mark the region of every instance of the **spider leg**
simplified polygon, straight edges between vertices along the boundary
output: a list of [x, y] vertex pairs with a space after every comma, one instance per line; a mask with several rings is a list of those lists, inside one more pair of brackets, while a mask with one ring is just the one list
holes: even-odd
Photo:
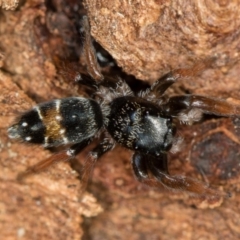
[[88, 181], [91, 176], [95, 165], [99, 158], [114, 147], [114, 143], [112, 139], [107, 137], [105, 138], [104, 138], [102, 142], [95, 147], [89, 154], [88, 158], [86, 159], [83, 167], [83, 171], [81, 177], [81, 185], [82, 183], [81, 192], [83, 193], [85, 191]]
[[[90, 87], [94, 86], [95, 88], [97, 85], [97, 88], [101, 87], [110, 88], [114, 91], [123, 85], [124, 90], [128, 92], [132, 92], [131, 91], [128, 85], [123, 81], [119, 78], [114, 78], [110, 76], [103, 76], [99, 63], [98, 63], [95, 49], [93, 45], [90, 30], [90, 26], [89, 21], [87, 16], [84, 16], [82, 20], [82, 26], [84, 35], [83, 44], [83, 55], [85, 59], [88, 74], [91, 76], [91, 79], [85, 77], [79, 78], [79, 82]], [[84, 79], [90, 80], [89, 82]]]
[[177, 96], [170, 98], [168, 102], [162, 106], [163, 110], [168, 114], [178, 117], [181, 121], [186, 122], [196, 121], [200, 120], [202, 113], [213, 114], [219, 116], [240, 116], [240, 106], [229, 103], [225, 100], [195, 95], [185, 95], [183, 96]]
[[26, 177], [32, 174], [34, 174], [43, 170], [47, 168], [53, 164], [61, 161], [65, 161], [69, 160], [73, 158], [88, 145], [91, 141], [91, 139], [87, 139], [79, 143], [75, 144], [69, 148], [65, 150], [55, 154], [46, 159], [43, 160], [32, 166], [31, 166], [25, 170], [25, 171], [18, 174], [17, 178], [20, 182], [21, 181]]
[[[156, 181], [154, 180], [149, 178], [148, 172], [149, 168], [147, 163], [149, 160], [149, 155], [139, 152], [135, 152], [132, 158], [132, 166], [135, 177], [136, 175], [137, 180], [147, 185], [154, 187], [156, 187]], [[163, 153], [161, 161], [160, 159], [152, 156], [150, 157], [154, 158], [155, 166], [162, 171], [166, 173], [168, 173], [168, 168], [167, 155]], [[159, 183], [157, 183], [157, 186], [159, 186]]]
[[[159, 182], [160, 183], [167, 188], [171, 190], [176, 190], [185, 191], [189, 193], [197, 196], [216, 197], [229, 197], [229, 192], [228, 194], [209, 188], [209, 186], [208, 185], [204, 183], [189, 177], [176, 175], [171, 176], [168, 172], [164, 171], [160, 168], [159, 167], [159, 161], [163, 160], [158, 157], [156, 157], [148, 156], [149, 158], [147, 162], [148, 167], [150, 171], [153, 175], [157, 182], [155, 182], [156, 186]], [[166, 160], [167, 156], [164, 152], [160, 157], [162, 158]]]
[[105, 97], [107, 93], [105, 93], [111, 91], [114, 97], [117, 91], [125, 95], [131, 95], [132, 93], [131, 89], [130, 88], [120, 77], [116, 77], [114, 78], [109, 76], [105, 76], [101, 81], [97, 81], [87, 74], [84, 70], [80, 69], [78, 63], [70, 62], [68, 62], [64, 60], [57, 56], [54, 56], [54, 62], [57, 67], [59, 70], [60, 75], [66, 82], [73, 79], [76, 83], [85, 86], [89, 89], [91, 94], [96, 95], [100, 97]]
[[98, 81], [100, 81], [104, 78], [101, 72], [101, 69], [97, 61], [96, 53], [94, 48], [93, 45], [90, 32], [90, 25], [87, 16], [84, 16], [82, 20], [82, 25], [84, 33], [83, 48], [83, 55], [85, 59], [88, 72], [92, 78]]
[[144, 180], [148, 179], [148, 171], [146, 163], [144, 157], [144, 155], [138, 152], [135, 152], [132, 158], [132, 160], [131, 162], [134, 174], [139, 182], [144, 182]]
[[162, 97], [162, 96], [167, 89], [178, 80], [182, 78], [187, 78], [195, 76], [199, 74], [205, 69], [210, 66], [214, 59], [215, 58], [209, 58], [209, 59], [195, 63], [191, 68], [184, 68], [178, 69], [171, 71], [164, 75], [155, 82], [154, 83], [151, 87], [148, 88], [141, 94], [149, 96], [151, 98], [157, 98]]
[[[163, 186], [171, 190], [185, 191], [197, 196], [218, 197], [229, 197], [229, 194], [224, 193], [210, 188], [209, 189], [208, 185], [196, 180], [189, 177], [183, 176], [179, 176], [175, 175], [171, 176], [168, 172], [167, 163], [167, 154], [163, 153], [159, 156], [153, 156], [141, 153], [136, 153], [133, 155], [132, 164], [134, 173], [139, 181], [151, 187], [159, 188]], [[147, 172], [147, 168], [148, 169], [154, 178], [150, 178]]]

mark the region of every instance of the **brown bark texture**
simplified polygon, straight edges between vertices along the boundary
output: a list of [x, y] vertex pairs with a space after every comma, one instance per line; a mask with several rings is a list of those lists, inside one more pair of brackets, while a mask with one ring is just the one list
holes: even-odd
[[[13, 2], [1, 0], [0, 5], [0, 51], [0, 176], [0, 227], [1, 239], [87, 239], [99, 240], [114, 239], [153, 240], [178, 239], [182, 240], [229, 239], [240, 239], [240, 152], [239, 148], [240, 136], [240, 120], [236, 118], [210, 118], [192, 126], [180, 126], [179, 131], [184, 138], [184, 145], [179, 153], [169, 155], [170, 173], [186, 175], [206, 182], [220, 190], [233, 193], [230, 199], [217, 199], [194, 198], [185, 193], [177, 192], [170, 192], [165, 189], [150, 189], [137, 182], [133, 176], [130, 163], [132, 153], [119, 146], [107, 154], [97, 163], [88, 192], [82, 196], [79, 195], [81, 184], [78, 178], [78, 167], [72, 164], [72, 169], [68, 163], [59, 163], [40, 173], [29, 177], [21, 184], [16, 181], [17, 174], [33, 164], [50, 156], [51, 152], [38, 146], [11, 141], [7, 135], [7, 129], [18, 115], [40, 102], [75, 95], [82, 91], [70, 78], [68, 82], [58, 76], [56, 67], [50, 56], [53, 51], [65, 52], [66, 46], [79, 50], [79, 46], [71, 34], [61, 33], [61, 29], [70, 31], [72, 24], [66, 19], [71, 5], [80, 10], [82, 6], [80, 1], [54, 1], [55, 11], [62, 14], [47, 15], [50, 5], [38, 0], [23, 1], [16, 11], [8, 11], [4, 9], [15, 9]], [[107, 50], [125, 72], [151, 84], [169, 70], [184, 67], [189, 67], [195, 62], [215, 56], [216, 62], [200, 75], [190, 79], [183, 79], [168, 90], [168, 94], [197, 94], [227, 99], [235, 104], [239, 104], [240, 96], [239, 78], [240, 74], [240, 0], [196, 1], [131, 0], [85, 0], [84, 5], [90, 20], [92, 36], [103, 48]], [[76, 158], [81, 162], [86, 158], [89, 148]], [[40, 19], [36, 25], [36, 19]]]

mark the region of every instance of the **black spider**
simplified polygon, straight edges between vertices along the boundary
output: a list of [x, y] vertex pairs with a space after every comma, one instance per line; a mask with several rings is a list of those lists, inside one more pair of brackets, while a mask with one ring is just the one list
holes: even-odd
[[[56, 161], [68, 160], [74, 157], [81, 151], [96, 137], [103, 133], [105, 138], [91, 151], [86, 163], [85, 170], [82, 177], [83, 182], [86, 183], [92, 168], [97, 160], [105, 153], [114, 148], [116, 143], [134, 151], [132, 158], [132, 166], [134, 174], [139, 181], [150, 186], [155, 187], [162, 185], [170, 189], [186, 191], [196, 195], [215, 196], [221, 194], [197, 180], [183, 176], [171, 176], [168, 171], [167, 155], [168, 151], [176, 151], [181, 140], [176, 134], [175, 121], [191, 123], [199, 120], [203, 113], [214, 114], [220, 116], [231, 116], [240, 115], [240, 108], [222, 100], [202, 96], [192, 95], [175, 96], [167, 99], [163, 96], [166, 90], [180, 78], [194, 76], [208, 65], [208, 61], [195, 64], [191, 69], [177, 69], [166, 74], [145, 90], [135, 95], [123, 79], [117, 78], [103, 77], [99, 69], [89, 35], [87, 35], [84, 47], [86, 60], [91, 78], [84, 75], [76, 75], [79, 82], [92, 90], [92, 98], [76, 97], [55, 100], [38, 105], [21, 116], [17, 122], [8, 129], [10, 138], [17, 138], [30, 143], [42, 144], [46, 147], [54, 147], [59, 145], [72, 144], [69, 148], [31, 167], [19, 176], [20, 178], [30, 173], [38, 171]], [[89, 30], [88, 22], [85, 18], [85, 30]]]

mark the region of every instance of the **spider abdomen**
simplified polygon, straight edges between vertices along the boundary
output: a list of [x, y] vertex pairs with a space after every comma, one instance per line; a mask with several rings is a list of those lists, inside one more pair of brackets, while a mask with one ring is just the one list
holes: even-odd
[[111, 110], [108, 123], [107, 128], [112, 137], [119, 143], [128, 148], [135, 150], [143, 151], [152, 154], [157, 155], [161, 152], [166, 151], [170, 149], [172, 145], [173, 135], [173, 130], [172, 119], [169, 117], [165, 117], [163, 116], [160, 108], [154, 104], [148, 101], [137, 97], [127, 96], [114, 99], [111, 105]]
[[22, 115], [18, 122], [11, 127], [8, 131], [11, 138], [17, 138], [32, 143], [44, 144], [46, 147], [55, 146], [62, 144], [75, 143], [80, 142], [95, 135], [103, 125], [102, 115], [100, 107], [95, 100], [78, 97], [72, 97], [59, 100], [55, 100], [38, 105], [31, 110]]

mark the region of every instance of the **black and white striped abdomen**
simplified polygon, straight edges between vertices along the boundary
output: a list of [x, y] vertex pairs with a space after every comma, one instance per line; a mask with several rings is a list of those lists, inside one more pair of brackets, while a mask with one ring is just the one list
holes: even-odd
[[56, 146], [61, 144], [74, 143], [80, 142], [95, 135], [103, 125], [103, 119], [100, 106], [95, 100], [78, 97], [72, 97], [59, 100], [55, 100], [38, 105], [31, 110], [22, 115], [17, 122], [17, 123], [10, 127], [8, 131], [11, 138], [18, 138], [31, 143], [36, 143], [43, 144], [46, 146]]

